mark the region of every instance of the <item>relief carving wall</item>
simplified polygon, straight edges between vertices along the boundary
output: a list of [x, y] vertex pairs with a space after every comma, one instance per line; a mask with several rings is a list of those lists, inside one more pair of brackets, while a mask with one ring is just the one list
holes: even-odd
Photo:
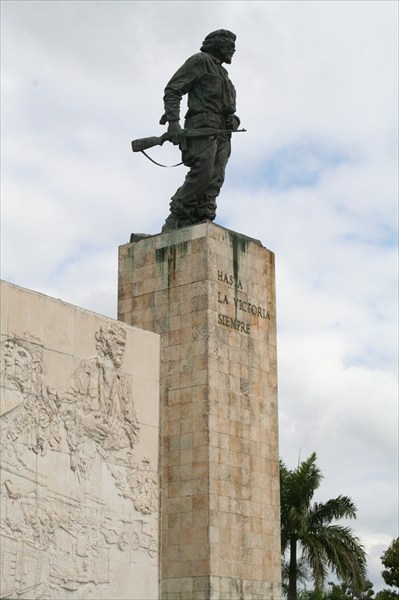
[[[50, 384], [51, 369], [46, 360], [54, 350], [34, 332], [13, 333], [2, 331], [1, 352], [1, 481], [0, 485], [1, 519], [1, 598], [65, 599], [70, 598], [152, 598], [157, 596], [158, 576], [158, 511], [159, 495], [157, 455], [158, 428], [147, 424], [146, 415], [138, 415], [135, 405], [135, 378], [139, 377], [124, 362], [129, 327], [104, 319], [98, 327], [100, 317], [93, 314], [91, 334], [96, 356], [82, 359], [76, 347], [66, 364], [64, 381], [56, 386]], [[148, 574], [141, 585], [138, 576], [141, 572]], [[63, 363], [58, 351], [57, 364]], [[139, 404], [145, 406], [145, 399], [141, 398]], [[18, 289], [22, 295], [31, 293]]]

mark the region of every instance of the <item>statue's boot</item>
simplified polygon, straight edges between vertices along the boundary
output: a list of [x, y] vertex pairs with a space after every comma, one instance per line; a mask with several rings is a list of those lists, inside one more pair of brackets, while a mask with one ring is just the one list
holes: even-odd
[[171, 231], [179, 228], [179, 223], [177, 218], [172, 212], [167, 218], [163, 226], [161, 231], [162, 233]]

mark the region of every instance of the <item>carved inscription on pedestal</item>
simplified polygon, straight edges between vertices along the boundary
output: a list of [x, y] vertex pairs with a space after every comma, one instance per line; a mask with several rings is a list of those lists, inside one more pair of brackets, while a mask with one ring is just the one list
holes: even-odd
[[[223, 284], [223, 291], [218, 291], [217, 302], [222, 305], [222, 310], [226, 310], [230, 304], [234, 315], [234, 316], [218, 312], [217, 319], [218, 324], [248, 335], [251, 333], [251, 324], [247, 319], [260, 320], [264, 319], [270, 321], [270, 315], [269, 311], [266, 307], [257, 305], [245, 299], [238, 297], [238, 293], [244, 290], [241, 279], [235, 278], [234, 274], [228, 274], [221, 270], [217, 270], [217, 281]], [[226, 292], [226, 285], [229, 292], [231, 288], [235, 292], [233, 297]]]

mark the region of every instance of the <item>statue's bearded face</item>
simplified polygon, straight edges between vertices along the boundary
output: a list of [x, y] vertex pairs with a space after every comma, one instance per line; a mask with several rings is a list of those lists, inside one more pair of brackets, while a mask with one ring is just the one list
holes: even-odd
[[232, 62], [232, 58], [235, 52], [235, 44], [234, 40], [230, 39], [225, 39], [222, 43], [218, 49], [218, 58], [223, 62], [229, 64]]

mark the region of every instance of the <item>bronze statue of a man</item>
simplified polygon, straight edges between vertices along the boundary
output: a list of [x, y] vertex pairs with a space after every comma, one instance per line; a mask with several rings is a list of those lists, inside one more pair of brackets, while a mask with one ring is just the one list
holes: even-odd
[[198, 223], [204, 220], [214, 220], [216, 215], [216, 199], [224, 182], [225, 170], [231, 151], [231, 133], [225, 133], [209, 136], [182, 137], [180, 122], [180, 104], [183, 96], [187, 94], [188, 111], [185, 116], [185, 129], [196, 130], [203, 128], [223, 131], [237, 129], [240, 122], [236, 114], [236, 91], [222, 63], [230, 64], [235, 50], [236, 34], [222, 28], [207, 35], [199, 52], [190, 57], [173, 76], [165, 88], [164, 101], [165, 112], [160, 121], [161, 125], [168, 123], [168, 133], [172, 142], [181, 146], [183, 163], [190, 168], [183, 184], [172, 197], [170, 205], [170, 213], [162, 229], [164, 232]]

